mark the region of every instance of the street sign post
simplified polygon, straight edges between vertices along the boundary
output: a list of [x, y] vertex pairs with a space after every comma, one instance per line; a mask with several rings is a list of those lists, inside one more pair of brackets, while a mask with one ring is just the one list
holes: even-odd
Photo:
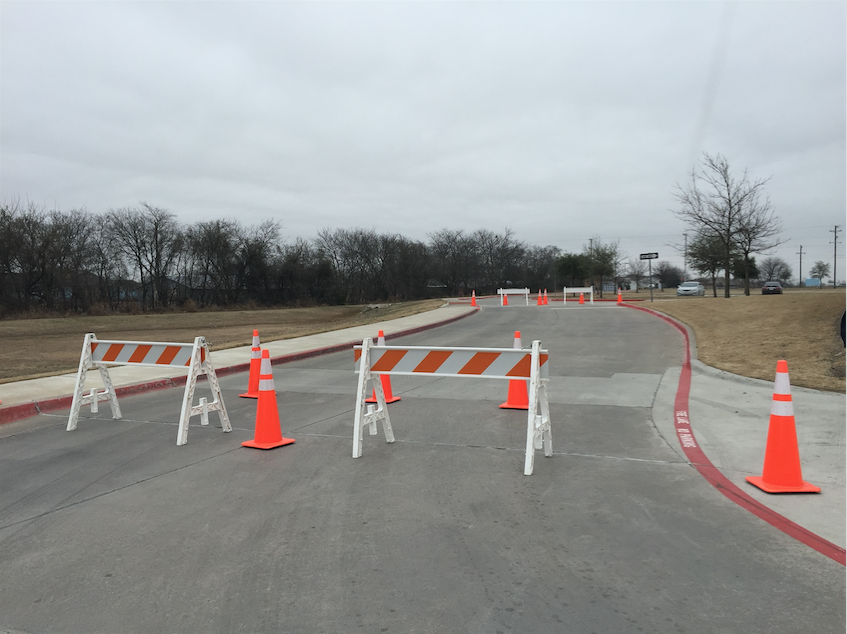
[[648, 260], [649, 275], [650, 283], [650, 290], [651, 302], [653, 302], [653, 290], [652, 267], [652, 259], [658, 259], [658, 253], [654, 252], [649, 253], [644, 253], [640, 254], [640, 260]]

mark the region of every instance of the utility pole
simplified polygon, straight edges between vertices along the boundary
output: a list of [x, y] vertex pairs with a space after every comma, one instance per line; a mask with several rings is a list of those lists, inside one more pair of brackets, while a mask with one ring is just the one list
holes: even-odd
[[684, 233], [684, 264], [683, 281], [687, 281], [687, 233]]
[[798, 274], [799, 282], [798, 284], [801, 288], [804, 284], [804, 282], [802, 274], [802, 260], [803, 248], [801, 244], [800, 246], [800, 250], [798, 253], [800, 257], [799, 264], [799, 276]]
[[833, 271], [832, 275], [833, 283], [833, 287], [835, 288], [837, 281], [837, 274], [836, 276], [837, 268], [837, 252], [838, 236], [838, 232], [842, 231], [837, 224], [835, 225], [833, 230], [829, 231], [834, 234], [834, 238], [832, 243], [834, 247], [833, 262]]

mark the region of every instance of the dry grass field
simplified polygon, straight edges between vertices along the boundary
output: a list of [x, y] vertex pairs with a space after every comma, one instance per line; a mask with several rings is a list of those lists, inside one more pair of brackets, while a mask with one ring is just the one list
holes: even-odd
[[252, 329], [259, 329], [263, 341], [281, 340], [402, 317], [434, 309], [442, 305], [444, 300], [427, 300], [414, 302], [365, 306], [347, 306], [259, 310], [96, 316], [0, 321], [0, 383], [77, 371], [84, 333], [93, 332], [101, 339], [136, 341], [191, 342], [199, 334], [205, 336], [214, 350], [251, 345]]
[[[783, 295], [762, 295], [757, 287], [749, 297], [735, 294], [731, 297], [675, 297], [675, 289], [654, 293], [654, 301], [639, 304], [665, 313], [688, 325], [696, 335], [698, 359], [707, 364], [736, 374], [773, 381], [777, 362], [780, 358], [787, 361], [792, 385], [845, 393], [845, 349], [839, 333], [841, 317], [845, 310], [845, 293], [843, 289], [787, 289]], [[637, 296], [641, 300], [650, 296], [642, 291]], [[633, 294], [624, 297], [637, 297]]]

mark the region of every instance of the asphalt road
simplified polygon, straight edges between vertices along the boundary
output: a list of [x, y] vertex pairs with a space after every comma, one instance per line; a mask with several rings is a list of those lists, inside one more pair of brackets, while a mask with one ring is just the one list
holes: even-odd
[[536, 338], [550, 351], [550, 398], [554, 456], [537, 455], [533, 476], [522, 476], [527, 413], [497, 408], [506, 398], [506, 382], [464, 379], [393, 377], [392, 390], [403, 399], [389, 407], [397, 443], [366, 435], [362, 459], [350, 458], [356, 380], [352, 352], [327, 355], [273, 368], [284, 435], [296, 439], [296, 444], [266, 452], [239, 446], [252, 437], [256, 402], [236, 397], [246, 386], [246, 374], [221, 379], [234, 432], [193, 424], [185, 447], [174, 445], [182, 390], [161, 391], [121, 399], [124, 420], [112, 421], [104, 403], [98, 416], [84, 412], [76, 432], [65, 433], [66, 415], [43, 416], [3, 426], [0, 436], [0, 632], [434, 632], [611, 633], [624, 632], [747, 633], [843, 632], [845, 628], [845, 574], [842, 566], [761, 521], [724, 497], [684, 461], [651, 419], [651, 406], [663, 373], [681, 362], [682, 341], [668, 324], [638, 311], [605, 307], [540, 311], [515, 307], [486, 310], [456, 323], [390, 342], [414, 345], [511, 347], [514, 330], [520, 330], [525, 348]]

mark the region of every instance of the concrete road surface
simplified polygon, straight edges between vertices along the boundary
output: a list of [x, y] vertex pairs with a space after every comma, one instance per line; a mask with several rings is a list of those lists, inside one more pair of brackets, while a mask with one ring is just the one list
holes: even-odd
[[667, 421], [656, 421], [656, 401], [665, 404], [682, 359], [682, 340], [671, 325], [642, 312], [601, 305], [586, 309], [489, 306], [462, 321], [390, 342], [414, 345], [510, 347], [516, 329], [525, 347], [537, 338], [550, 353], [550, 395], [554, 456], [537, 455], [533, 476], [522, 476], [527, 413], [497, 407], [506, 399], [507, 382], [466, 379], [392, 377], [393, 392], [403, 400], [389, 406], [397, 443], [366, 435], [361, 459], [350, 458], [356, 381], [352, 351], [325, 355], [273, 368], [283, 434], [297, 443], [270, 452], [243, 448], [240, 443], [253, 437], [256, 402], [236, 396], [246, 388], [246, 373], [226, 376], [221, 381], [234, 432], [223, 434], [213, 413], [210, 427], [191, 426], [187, 446], [175, 446], [181, 388], [121, 398], [124, 420], [112, 421], [105, 403], [95, 416], [84, 410], [77, 431], [66, 432], [67, 411], [0, 426], [0, 632], [325, 632], [616, 633], [621, 632], [752, 633], [843, 632], [845, 628], [845, 567], [752, 515], [716, 490], [687, 462]]

